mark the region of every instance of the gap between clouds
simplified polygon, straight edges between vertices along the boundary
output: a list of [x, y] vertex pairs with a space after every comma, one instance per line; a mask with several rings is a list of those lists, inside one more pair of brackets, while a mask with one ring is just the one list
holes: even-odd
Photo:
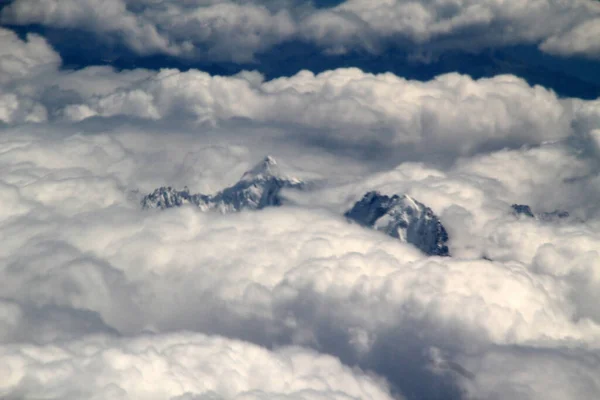
[[377, 54], [392, 46], [410, 49], [418, 58], [451, 50], [476, 51], [497, 46], [517, 44], [536, 44], [545, 52], [567, 56], [580, 55], [598, 59], [600, 49], [596, 39], [600, 23], [600, 5], [591, 0], [533, 0], [510, 2], [463, 0], [450, 2], [443, 0], [348, 0], [330, 8], [315, 8], [310, 2], [290, 1], [261, 2], [257, 1], [222, 1], [214, 0], [198, 2], [176, 1], [111, 0], [100, 3], [93, 0], [14, 0], [3, 8], [0, 18], [1, 23], [20, 25], [39, 24], [52, 27], [79, 29], [92, 32], [107, 42], [118, 42], [138, 55], [159, 54], [216, 61], [252, 62], [255, 55], [282, 43], [294, 40], [317, 44], [326, 53], [343, 53], [354, 50]]
[[[427, 82], [409, 81], [389, 73], [374, 75], [355, 69], [339, 69], [315, 75], [305, 70], [292, 77], [265, 81], [257, 72], [244, 72], [231, 77], [214, 76], [195, 70], [184, 72], [172, 69], [155, 72], [144, 70], [115, 71], [107, 67], [91, 67], [75, 71], [57, 70], [59, 57], [35, 34], [23, 41], [10, 31], [4, 30], [2, 38], [15, 51], [1, 57], [0, 119], [8, 124], [54, 120], [77, 121], [93, 117], [127, 117], [180, 124], [184, 121], [201, 125], [275, 128], [288, 130], [288, 139], [355, 155], [367, 152], [385, 157], [450, 162], [461, 156], [504, 148], [561, 140], [577, 135], [589, 135], [599, 117], [598, 102], [558, 98], [554, 93], [539, 86], [531, 87], [521, 79], [507, 75], [477, 80], [455, 73], [443, 75]], [[26, 66], [15, 69], [16, 64]]]

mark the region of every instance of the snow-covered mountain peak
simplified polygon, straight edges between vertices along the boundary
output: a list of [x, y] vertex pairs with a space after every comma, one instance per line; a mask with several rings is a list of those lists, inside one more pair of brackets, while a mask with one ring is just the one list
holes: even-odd
[[301, 180], [284, 172], [281, 166], [274, 157], [268, 155], [251, 169], [244, 173], [239, 182], [244, 182], [273, 179], [273, 178], [292, 183], [300, 183]]
[[388, 196], [375, 191], [371, 191], [365, 194], [350, 210], [345, 213], [346, 217], [357, 222], [362, 225], [376, 229], [396, 238], [414, 245], [429, 255], [448, 256], [449, 252], [447, 245], [448, 237], [446, 230], [431, 209], [413, 198], [405, 194]]
[[237, 183], [211, 196], [200, 194], [190, 194], [186, 186], [181, 192], [170, 187], [162, 187], [149, 194], [142, 199], [142, 208], [166, 208], [177, 207], [189, 203], [194, 204], [204, 210], [213, 209], [225, 212], [239, 211], [243, 209], [260, 209], [270, 206], [280, 206], [283, 201], [281, 190], [288, 188], [303, 188], [304, 182], [296, 177], [289, 177], [281, 171], [280, 167], [273, 157], [267, 156], [261, 162], [245, 173]]
[[143, 197], [141, 201], [142, 207], [147, 209], [152, 208], [160, 208], [162, 209], [175, 207], [179, 207], [186, 204], [193, 204], [202, 209], [207, 209], [209, 206], [210, 196], [199, 194], [190, 194], [188, 187], [186, 185], [183, 190], [177, 190], [169, 186], [170, 187], [161, 187], [156, 189], [151, 193]]
[[246, 181], [264, 178], [274, 176], [278, 176], [282, 173], [275, 159], [271, 156], [267, 156], [257, 164], [251, 169], [245, 172], [239, 181]]

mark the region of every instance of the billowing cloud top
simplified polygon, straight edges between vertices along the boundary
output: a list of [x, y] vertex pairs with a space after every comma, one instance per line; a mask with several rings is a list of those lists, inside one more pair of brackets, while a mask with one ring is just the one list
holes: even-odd
[[[564, 97], [510, 74], [478, 79], [455, 72], [418, 82], [390, 73], [373, 74], [352, 67], [273, 78], [249, 70], [225, 77], [194, 69], [121, 69], [93, 65], [75, 70], [61, 64], [61, 56], [40, 33], [21, 34], [1, 28], [0, 43], [0, 397], [68, 399], [356, 399], [415, 400], [592, 399], [600, 397], [600, 101]], [[260, 2], [40, 1], [15, 0], [1, 11], [4, 22], [88, 29], [110, 40], [122, 40], [136, 52], [244, 60], [276, 44], [300, 38], [337, 53], [359, 46], [373, 52], [396, 41], [409, 45], [428, 43], [445, 48], [524, 42], [540, 44], [544, 50], [562, 52], [571, 39], [590, 57], [598, 53], [584, 36], [593, 31], [598, 5], [591, 2], [460, 2], [348, 1], [320, 7], [295, 1]], [[430, 256], [411, 243], [346, 220], [344, 213], [371, 191], [415, 200], [445, 228], [450, 257]], [[302, 190], [283, 191], [280, 207], [241, 207], [234, 213], [205, 212], [192, 204], [162, 210], [141, 208], [142, 195], [164, 186], [215, 195], [242, 180], [246, 193], [259, 193], [253, 182], [275, 172], [303, 180]], [[533, 216], [514, 213], [513, 203], [530, 206]], [[535, 218], [557, 210], [569, 211], [566, 218]]]
[[600, 57], [600, 46], [596, 40], [600, 27], [600, 4], [591, 0], [533, 0], [504, 2], [495, 0], [426, 1], [422, 0], [347, 0], [328, 7], [315, 8], [313, 4], [296, 1], [243, 1], [227, 0], [186, 1], [94, 0], [14, 0], [1, 11], [2, 23], [20, 25], [37, 24], [61, 28], [71, 28], [89, 31], [108, 41], [116, 40], [138, 54], [160, 54], [225, 61], [248, 62], [257, 54], [280, 44], [294, 40], [313, 43], [328, 52], [337, 53], [358, 50], [377, 53], [389, 46], [416, 46], [426, 52], [441, 52], [452, 49], [474, 50], [508, 44], [536, 44], [545, 52], [566, 55], [578, 54], [594, 58]]

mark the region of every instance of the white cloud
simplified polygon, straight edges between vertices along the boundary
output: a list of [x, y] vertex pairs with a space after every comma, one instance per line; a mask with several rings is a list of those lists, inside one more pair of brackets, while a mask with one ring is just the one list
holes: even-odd
[[541, 49], [549, 53], [559, 54], [564, 56], [577, 55], [589, 56], [595, 58], [600, 58], [600, 45], [598, 38], [600, 35], [600, 17], [596, 16], [596, 18], [587, 20], [575, 26], [568, 31], [561, 34], [551, 36], [544, 41], [541, 45]]
[[[514, 199], [529, 202], [535, 210], [557, 205], [576, 206], [576, 199], [558, 196], [555, 203], [542, 201], [553, 191], [565, 193], [578, 187], [550, 178], [590, 168], [586, 159], [579, 160], [563, 145], [500, 152], [468, 159], [445, 171], [410, 162], [376, 175], [366, 174], [359, 182], [314, 193], [322, 203], [230, 215], [203, 214], [192, 208], [143, 213], [126, 192], [131, 188], [169, 183], [177, 173], [182, 184], [199, 170], [215, 185], [242, 175], [228, 169], [254, 162], [256, 148], [214, 146], [215, 136], [141, 133], [130, 127], [97, 133], [71, 134], [75, 127], [46, 125], [5, 129], [0, 169], [5, 185], [0, 193], [10, 207], [0, 222], [2, 235], [0, 287], [4, 299], [0, 332], [5, 349], [24, 352], [23, 340], [47, 343], [51, 347], [33, 348], [45, 357], [57, 347], [66, 349], [64, 382], [53, 387], [48, 380], [27, 390], [64, 390], [85, 381], [85, 368], [68, 368], [79, 363], [80, 336], [115, 331], [135, 337], [146, 331], [171, 332], [186, 330], [231, 336], [264, 345], [299, 344], [340, 357], [343, 362], [375, 371], [403, 390], [436, 398], [465, 389], [478, 398], [502, 398], [521, 385], [518, 371], [528, 372], [530, 352], [542, 351], [559, 372], [586, 368], [586, 348], [597, 348], [600, 338], [598, 298], [596, 218], [586, 223], [549, 224], [513, 218], [508, 207]], [[367, 189], [408, 192], [432, 207], [451, 231], [454, 258], [428, 259], [410, 246], [343, 221], [340, 211]], [[117, 358], [138, 366], [153, 365], [132, 347], [163, 349], [163, 335], [112, 341], [99, 354], [109, 380]], [[583, 393], [596, 394], [596, 388], [579, 389], [588, 379], [583, 375], [562, 383], [566, 398]], [[537, 374], [521, 398], [536, 399], [552, 394]], [[568, 365], [561, 363], [561, 348], [567, 345], [578, 349]], [[115, 382], [129, 393], [132, 376], [126, 369]], [[335, 171], [323, 171], [321, 158], [315, 155], [308, 167], [327, 175]], [[476, 245], [496, 262], [481, 260], [469, 246]], [[489, 357], [498, 357], [503, 362], [483, 368]], [[498, 173], [510, 166], [529, 173]], [[442, 351], [433, 361], [428, 355], [432, 347]], [[166, 387], [160, 375], [152, 376], [161, 389]], [[243, 350], [234, 350], [241, 361], [247, 358]], [[514, 375], [501, 374], [502, 368], [515, 370]], [[37, 367], [26, 369], [37, 380]], [[399, 360], [391, 365], [385, 353]], [[96, 369], [89, 376], [103, 377]], [[169, 396], [183, 394], [176, 389]]]
[[330, 52], [343, 52], [358, 48], [377, 53], [392, 43], [409, 48], [416, 44], [423, 51], [438, 52], [450, 49], [475, 50], [503, 45], [522, 44], [541, 44], [542, 50], [565, 55], [580, 54], [598, 58], [598, 49], [593, 40], [595, 22], [600, 15], [600, 5], [588, 0], [561, 1], [555, 0], [530, 0], [526, 2], [510, 2], [463, 0], [458, 1], [390, 0], [348, 0], [334, 7], [320, 10], [302, 2], [214, 1], [158, 1], [110, 0], [101, 4], [95, 1], [17, 0], [3, 9], [2, 18], [3, 23], [23, 24], [38, 23], [54, 27], [75, 28], [93, 32], [109, 40], [120, 40], [137, 54], [165, 54], [219, 61], [252, 62], [255, 55], [285, 41], [297, 39], [314, 43]]
[[[305, 70], [294, 76], [267, 81], [257, 72], [245, 72], [229, 77], [213, 76], [197, 70], [181, 71], [171, 68], [155, 72], [142, 69], [118, 72], [108, 67], [91, 67], [76, 71], [59, 71], [54, 63], [51, 67], [25, 81], [11, 81], [0, 88], [0, 118], [4, 123], [37, 122], [59, 119], [77, 121], [92, 117], [130, 117], [161, 121], [191, 121], [216, 127], [231, 126], [245, 127], [243, 120], [251, 121], [254, 126], [286, 128], [292, 132], [302, 131], [294, 139], [357, 153], [367, 148], [386, 157], [398, 156], [447, 162], [458, 156], [505, 147], [515, 147], [565, 139], [573, 132], [571, 126], [579, 120], [590, 120], [583, 108], [595, 109], [592, 102], [576, 103], [559, 99], [554, 93], [538, 86], [532, 87], [519, 78], [507, 75], [477, 80], [458, 74], [446, 74], [428, 82], [410, 81], [388, 73], [375, 75], [356, 69], [339, 69], [315, 75]], [[30, 44], [17, 40], [14, 45], [22, 53]]]
[[284, 348], [272, 352], [248, 343], [197, 334], [186, 333], [177, 335], [141, 336], [131, 340], [99, 336], [59, 345], [17, 347], [13, 346], [0, 346], [0, 366], [4, 377], [0, 385], [0, 394], [6, 398], [24, 397], [29, 398], [42, 396], [49, 399], [127, 399], [131, 398], [142, 399], [288, 399], [317, 400], [325, 399], [346, 400], [360, 398], [378, 400], [392, 400], [384, 382], [343, 365], [337, 359], [300, 348]]
[[141, 80], [106, 95], [90, 97], [81, 104], [68, 105], [63, 112], [65, 116], [76, 120], [93, 115], [106, 116], [123, 115], [150, 119], [185, 118], [216, 126], [228, 121], [243, 118], [267, 125], [289, 124], [308, 128], [303, 140], [319, 140], [323, 135], [339, 147], [346, 145], [385, 147], [409, 154], [468, 154], [489, 148], [509, 147], [563, 139], [570, 135], [572, 118], [567, 107], [552, 92], [537, 86], [532, 88], [522, 80], [511, 76], [500, 76], [489, 79], [474, 80], [469, 77], [456, 74], [447, 74], [425, 83], [409, 81], [391, 74], [371, 75], [356, 69], [339, 69], [317, 75], [304, 71], [292, 77], [263, 82], [259, 74], [244, 73], [231, 77], [214, 77], [199, 71], [164, 70], [146, 80]]
[[22, 1], [10, 3], [3, 11], [1, 19], [5, 22], [10, 21], [21, 24], [39, 23], [45, 25], [69, 28], [78, 28], [95, 32], [104, 35], [121, 35], [127, 46], [137, 53], [144, 54], [158, 53], [175, 54], [179, 51], [176, 45], [171, 46], [168, 39], [164, 37], [157, 31], [157, 27], [149, 22], [138, 18], [127, 9], [127, 4], [121, 0], [112, 0], [106, 1], [101, 4], [93, 0], [69, 0], [65, 1], [47, 0], [39, 1]]
[[37, 35], [29, 34], [23, 41], [12, 31], [0, 27], [0, 121], [5, 123], [24, 122], [44, 122], [47, 118], [47, 109], [32, 96], [32, 89], [27, 80], [55, 71], [61, 61], [59, 55], [47, 44], [46, 40]]
[[21, 40], [13, 31], [4, 28], [0, 28], [0, 42], [3, 44], [0, 47], [0, 84], [5, 85], [10, 84], [15, 80], [26, 78], [30, 78], [35, 75], [54, 70], [61, 62], [60, 56], [50, 47], [44, 38], [34, 34], [28, 34], [25, 40]]
[[[467, 398], [498, 399], [597, 398], [597, 351], [600, 344], [599, 205], [598, 101], [557, 98], [552, 92], [507, 75], [479, 81], [453, 73], [428, 82], [408, 81], [390, 74], [372, 75], [352, 68], [315, 75], [307, 72], [267, 82], [257, 73], [247, 72], [231, 77], [215, 77], [196, 70], [117, 71], [104, 67], [62, 72], [27, 54], [33, 40], [6, 39], [32, 71], [1, 86], [8, 99], [0, 134], [0, 350], [13, 378], [1, 382], [2, 396], [107, 397], [192, 397], [209, 389], [224, 398], [390, 398], [386, 388], [351, 366], [382, 376], [408, 398], [455, 399]], [[161, 185], [188, 186], [194, 191], [213, 193], [236, 181], [244, 171], [268, 153], [320, 180], [310, 191], [292, 196], [292, 206], [228, 215], [206, 214], [190, 207], [157, 212], [140, 210], [136, 197]], [[342, 215], [366, 190], [410, 194], [434, 210], [449, 231], [452, 258], [427, 258], [413, 246], [345, 221]], [[527, 203], [537, 212], [566, 209], [574, 218], [554, 223], [512, 216], [510, 204]], [[33, 123], [26, 117], [40, 104], [47, 115]], [[550, 378], [537, 373], [536, 364], [550, 367], [560, 378]], [[236, 375], [222, 372], [236, 364], [245, 368]], [[206, 354], [215, 354], [214, 363], [201, 365]], [[277, 348], [293, 343], [313, 350]], [[41, 58], [58, 60], [53, 52]]]
[[[524, 80], [508, 75], [476, 80], [460, 74], [446, 74], [427, 82], [410, 81], [391, 74], [369, 74], [357, 69], [339, 69], [318, 74], [302, 71], [294, 76], [267, 81], [257, 72], [245, 72], [229, 77], [213, 76], [197, 70], [182, 71], [167, 69], [156, 72], [140, 69], [119, 72], [107, 67], [90, 67], [77, 71], [59, 71], [55, 63], [24, 80], [9, 80], [0, 89], [0, 121], [11, 124], [59, 119], [77, 121], [92, 117], [130, 117], [161, 121], [191, 121], [216, 127], [246, 127], [244, 120], [267, 129], [284, 127], [291, 132], [303, 131], [294, 139], [356, 154], [368, 149], [384, 158], [399, 156], [415, 160], [449, 162], [459, 156], [497, 149], [567, 139], [576, 131], [580, 135], [592, 130], [598, 113], [596, 102], [559, 99], [554, 93], [539, 86], [530, 87]], [[14, 54], [24, 54], [31, 44], [6, 34], [6, 43], [18, 49]], [[26, 55], [21, 55], [21, 63], [30, 62]]]

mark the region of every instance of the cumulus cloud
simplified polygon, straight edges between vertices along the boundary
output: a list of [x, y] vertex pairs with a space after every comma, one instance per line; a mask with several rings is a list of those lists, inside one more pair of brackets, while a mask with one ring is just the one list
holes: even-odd
[[[109, 41], [121, 42], [138, 54], [163, 54], [219, 61], [252, 62], [255, 55], [286, 41], [299, 40], [316, 44], [329, 52], [338, 53], [353, 50], [381, 51], [392, 45], [432, 53], [453, 49], [470, 50], [513, 44], [541, 44], [541, 50], [568, 55], [576, 53], [598, 58], [598, 49], [593, 40], [594, 27], [600, 14], [600, 6], [593, 1], [581, 0], [566, 2], [551, 0], [501, 3], [493, 0], [430, 1], [384, 0], [348, 0], [330, 8], [314, 8], [311, 4], [297, 1], [262, 2], [254, 1], [159, 1], [113, 0], [100, 4], [95, 1], [15, 0], [2, 11], [2, 22], [21, 25], [34, 23], [63, 28], [72, 28], [90, 31]], [[570, 46], [577, 39], [576, 47]]]
[[199, 71], [164, 70], [151, 77], [105, 95], [88, 97], [83, 103], [66, 105], [61, 113], [66, 119], [79, 120], [92, 116], [108, 117], [121, 115], [154, 120], [169, 119], [189, 119], [197, 123], [218, 126], [228, 122], [243, 120], [267, 126], [291, 126], [291, 131], [303, 130], [300, 141], [327, 143], [333, 148], [370, 149], [385, 156], [389, 151], [407, 157], [416, 156], [446, 161], [449, 155], [468, 155], [482, 151], [565, 139], [572, 133], [571, 126], [577, 118], [568, 102], [560, 99], [552, 92], [538, 86], [532, 87], [518, 77], [506, 76], [477, 80], [458, 74], [447, 74], [425, 83], [409, 81], [391, 74], [370, 75], [357, 69], [340, 69], [315, 75], [306, 70], [292, 77], [265, 81], [260, 74], [245, 72], [232, 77], [211, 76]]
[[582, 23], [575, 26], [563, 34], [553, 35], [546, 39], [541, 45], [541, 49], [549, 53], [559, 54], [564, 56], [575, 55], [579, 55], [588, 56], [596, 58], [600, 58], [600, 45], [597, 38], [600, 33], [600, 17], [596, 16], [596, 18], [587, 20]]
[[52, 71], [60, 64], [61, 60], [59, 55], [50, 47], [45, 39], [40, 36], [33, 34], [28, 34], [26, 38], [22, 40], [11, 30], [0, 28], [0, 40], [2, 44], [0, 51], [0, 83], [4, 85], [8, 84], [13, 80], [29, 78], [33, 75], [40, 74], [48, 70]]
[[563, 139], [571, 134], [570, 126], [575, 118], [571, 108], [550, 91], [538, 86], [532, 87], [520, 79], [509, 75], [477, 80], [458, 74], [447, 74], [425, 83], [407, 80], [391, 74], [370, 75], [357, 69], [341, 69], [317, 74], [304, 71], [292, 77], [267, 81], [258, 73], [246, 71], [231, 77], [212, 76], [197, 70], [183, 72], [169, 68], [155, 73], [143, 70], [117, 72], [107, 67], [92, 67], [79, 71], [54, 71], [20, 86], [9, 87], [5, 96], [6, 110], [0, 117], [7, 123], [53, 119], [77, 121], [92, 117], [111, 117], [122, 116], [154, 120], [186, 120], [215, 127], [231, 124], [243, 126], [245, 121], [268, 127], [290, 127], [289, 131], [303, 131], [296, 138], [300, 141], [327, 144], [332, 148], [364, 151], [365, 147], [384, 154], [390, 151], [408, 156], [418, 154], [433, 158], [472, 154], [484, 150]]
[[[113, 93], [120, 88], [148, 78], [153, 74], [149, 71], [140, 69], [130, 71], [116, 72], [112, 67], [91, 67], [77, 71], [60, 71], [61, 59], [44, 38], [34, 34], [29, 34], [22, 40], [14, 32], [0, 28], [0, 106], [0, 121], [10, 124], [16, 124], [24, 122], [43, 122], [65, 112], [64, 107], [71, 103], [79, 103], [82, 99]], [[83, 118], [93, 115], [91, 109], [88, 114], [80, 114], [66, 113], [71, 118]]]
[[56, 70], [61, 61], [60, 57], [48, 44], [45, 39], [37, 35], [30, 34], [23, 40], [19, 39], [15, 33], [9, 30], [0, 27], [0, 121], [10, 123], [23, 121], [32, 122], [41, 122], [47, 120], [47, 112], [45, 108], [33, 95], [29, 80]]
[[3, 22], [11, 22], [29, 24], [34, 23], [69, 28], [78, 28], [89, 29], [102, 34], [115, 35], [122, 35], [126, 45], [130, 47], [135, 51], [142, 54], [160, 52], [168, 53], [177, 52], [177, 47], [171, 48], [167, 39], [161, 36], [154, 25], [139, 19], [132, 13], [128, 11], [126, 3], [120, 0], [111, 0], [101, 5], [92, 0], [80, 1], [76, 0], [66, 1], [44, 0], [40, 2], [14, 2], [10, 4], [3, 10], [2, 17]]
[[[65, 362], [64, 385], [56, 385], [57, 398], [65, 394], [59, 390], [79, 389], [89, 357], [98, 357], [98, 369], [88, 374], [114, 380], [114, 369], [125, 364], [139, 367], [152, 347], [163, 355], [164, 334], [183, 330], [230, 336], [268, 347], [297, 344], [337, 356], [347, 364], [378, 373], [409, 398], [502, 398], [518, 392], [522, 399], [544, 398], [553, 395], [543, 376], [533, 375], [535, 383], [524, 387], [521, 379], [536, 361], [521, 362], [538, 353], [559, 373], [573, 377], [562, 382], [564, 396], [594, 395], [598, 387], [587, 385], [592, 374], [585, 349], [598, 347], [600, 321], [597, 306], [600, 281], [596, 277], [597, 219], [589, 209], [583, 215], [587, 223], [544, 224], [542, 221], [518, 219], [510, 213], [510, 204], [516, 201], [528, 202], [536, 210], [565, 207], [571, 212], [586, 205], [566, 193], [595, 185], [593, 157], [580, 158], [564, 143], [472, 156], [443, 171], [424, 164], [404, 163], [393, 170], [372, 174], [363, 169], [360, 181], [339, 186], [334, 184], [295, 199], [296, 206], [233, 215], [204, 214], [189, 206], [164, 212], [141, 212], [131, 189], [142, 186], [149, 188], [175, 178], [183, 182], [204, 170], [204, 178], [215, 185], [239, 177], [241, 171], [256, 160], [256, 149], [242, 145], [214, 147], [215, 136], [171, 132], [168, 136], [122, 127], [98, 132], [76, 133], [82, 126], [22, 126], [3, 129], [4, 149], [0, 156], [3, 208], [1, 258], [2, 323], [0, 332], [11, 362], [22, 363], [23, 340], [48, 344], [26, 353], [40, 352], [39, 359], [53, 359], [54, 350], [69, 354], [51, 362]], [[410, 245], [346, 222], [339, 212], [369, 189], [409, 193], [433, 208], [450, 230], [453, 258], [428, 258]], [[41, 379], [47, 367], [30, 365], [21, 384], [9, 386], [9, 394], [27, 394], [50, 389]], [[97, 356], [78, 352], [90, 339], [73, 340], [95, 334], [131, 335], [134, 339], [109, 339], [97, 347]], [[322, 174], [340, 174], [340, 170], [324, 170], [328, 156], [315, 156], [306, 167]], [[112, 383], [126, 392], [133, 393], [127, 369]], [[195, 338], [182, 335], [180, 349], [193, 352]], [[573, 173], [588, 172], [591, 176], [585, 184], [569, 179]], [[577, 349], [564, 364], [564, 346]], [[235, 351], [241, 361], [246, 358], [243, 345]], [[297, 163], [302, 157], [289, 152], [289, 162]], [[159, 335], [135, 339], [142, 332], [156, 332]], [[162, 397], [184, 394], [179, 388]], [[347, 395], [365, 398], [365, 391]], [[584, 368], [591, 373], [578, 376], [577, 371]], [[280, 389], [257, 388], [267, 393]], [[549, 193], [560, 195], [551, 202]], [[500, 173], [511, 166], [515, 172]], [[158, 383], [163, 375], [152, 375]]]
[[[596, 102], [559, 98], [551, 91], [539, 86], [530, 86], [524, 80], [508, 75], [476, 80], [456, 73], [446, 74], [427, 82], [410, 81], [389, 73], [370, 74], [357, 69], [339, 69], [316, 74], [304, 70], [293, 76], [266, 81], [260, 73], [246, 71], [230, 77], [214, 76], [198, 70], [181, 71], [168, 68], [157, 72], [142, 69], [117, 71], [109, 67], [90, 67], [75, 71], [58, 69], [60, 58], [44, 43], [42, 54], [56, 61], [47, 65], [23, 81], [6, 72], [0, 100], [0, 120], [10, 124], [51, 120], [79, 121], [94, 117], [124, 117], [161, 121], [186, 121], [198, 124], [237, 130], [241, 127], [284, 128], [299, 142], [308, 142], [338, 150], [344, 149], [355, 156], [369, 151], [384, 157], [402, 157], [431, 161], [448, 162], [458, 157], [506, 147], [513, 148], [569, 138], [575, 133], [581, 136], [592, 130], [598, 114]], [[10, 57], [22, 64], [33, 63], [27, 55], [32, 43], [7, 33], [3, 41], [17, 49]]]
[[[429, 82], [414, 82], [389, 74], [372, 75], [353, 68], [314, 74], [308, 72], [269, 81], [253, 71], [223, 78], [194, 70], [118, 71], [102, 66], [73, 71], [58, 69], [60, 59], [39, 36], [20, 39], [8, 32], [1, 39], [15, 48], [1, 57], [29, 68], [2, 67], [1, 90], [17, 106], [0, 116], [0, 241], [0, 370], [11, 378], [0, 382], [2, 397], [14, 398], [44, 395], [56, 398], [311, 398], [504, 399], [598, 398], [598, 349], [600, 345], [600, 255], [599, 102], [557, 98], [553, 92], [508, 75], [476, 80], [457, 74], [444, 75]], [[268, 153], [319, 181], [289, 198], [291, 203], [279, 208], [225, 215], [201, 212], [190, 206], [158, 212], [141, 210], [139, 196], [161, 185], [189, 186], [192, 191], [212, 193], [230, 185]], [[414, 246], [346, 221], [342, 214], [368, 190], [408, 194], [433, 209], [449, 232], [451, 257], [427, 257]], [[536, 212], [566, 209], [573, 217], [554, 223], [512, 215], [510, 205], [515, 203], [529, 204]], [[43, 118], [28, 118], [36, 105], [46, 110]], [[539, 365], [553, 370], [553, 377], [539, 373]]]
[[393, 399], [383, 381], [343, 365], [337, 359], [300, 348], [284, 348], [272, 352], [251, 344], [224, 338], [187, 333], [174, 335], [144, 336], [133, 339], [121, 339], [103, 336], [96, 336], [62, 345], [16, 347], [18, 346], [0, 346], [1, 359], [0, 366], [4, 372], [0, 392], [6, 398], [42, 396], [51, 399], [100, 399], [104, 398], [123, 399], [133, 398], [144, 399], [300, 399], [305, 400], [332, 399], [341, 400], [363, 398], [378, 400]]
[[[544, 393], [543, 398], [557, 400], [561, 399], [590, 398], [596, 397], [600, 386], [598, 378], [598, 351], [581, 351], [565, 348], [554, 351], [549, 351], [545, 349], [530, 349], [514, 348], [504, 352], [493, 351], [474, 361], [466, 368], [472, 368], [481, 371], [478, 377], [469, 383], [467, 391], [478, 398], [491, 399], [503, 399], [507, 398], [522, 399], [535, 398], [536, 393]], [[575, 380], [579, 383], [575, 385], [569, 384], [570, 380]], [[528, 354], [525, 359], [523, 353]]]

